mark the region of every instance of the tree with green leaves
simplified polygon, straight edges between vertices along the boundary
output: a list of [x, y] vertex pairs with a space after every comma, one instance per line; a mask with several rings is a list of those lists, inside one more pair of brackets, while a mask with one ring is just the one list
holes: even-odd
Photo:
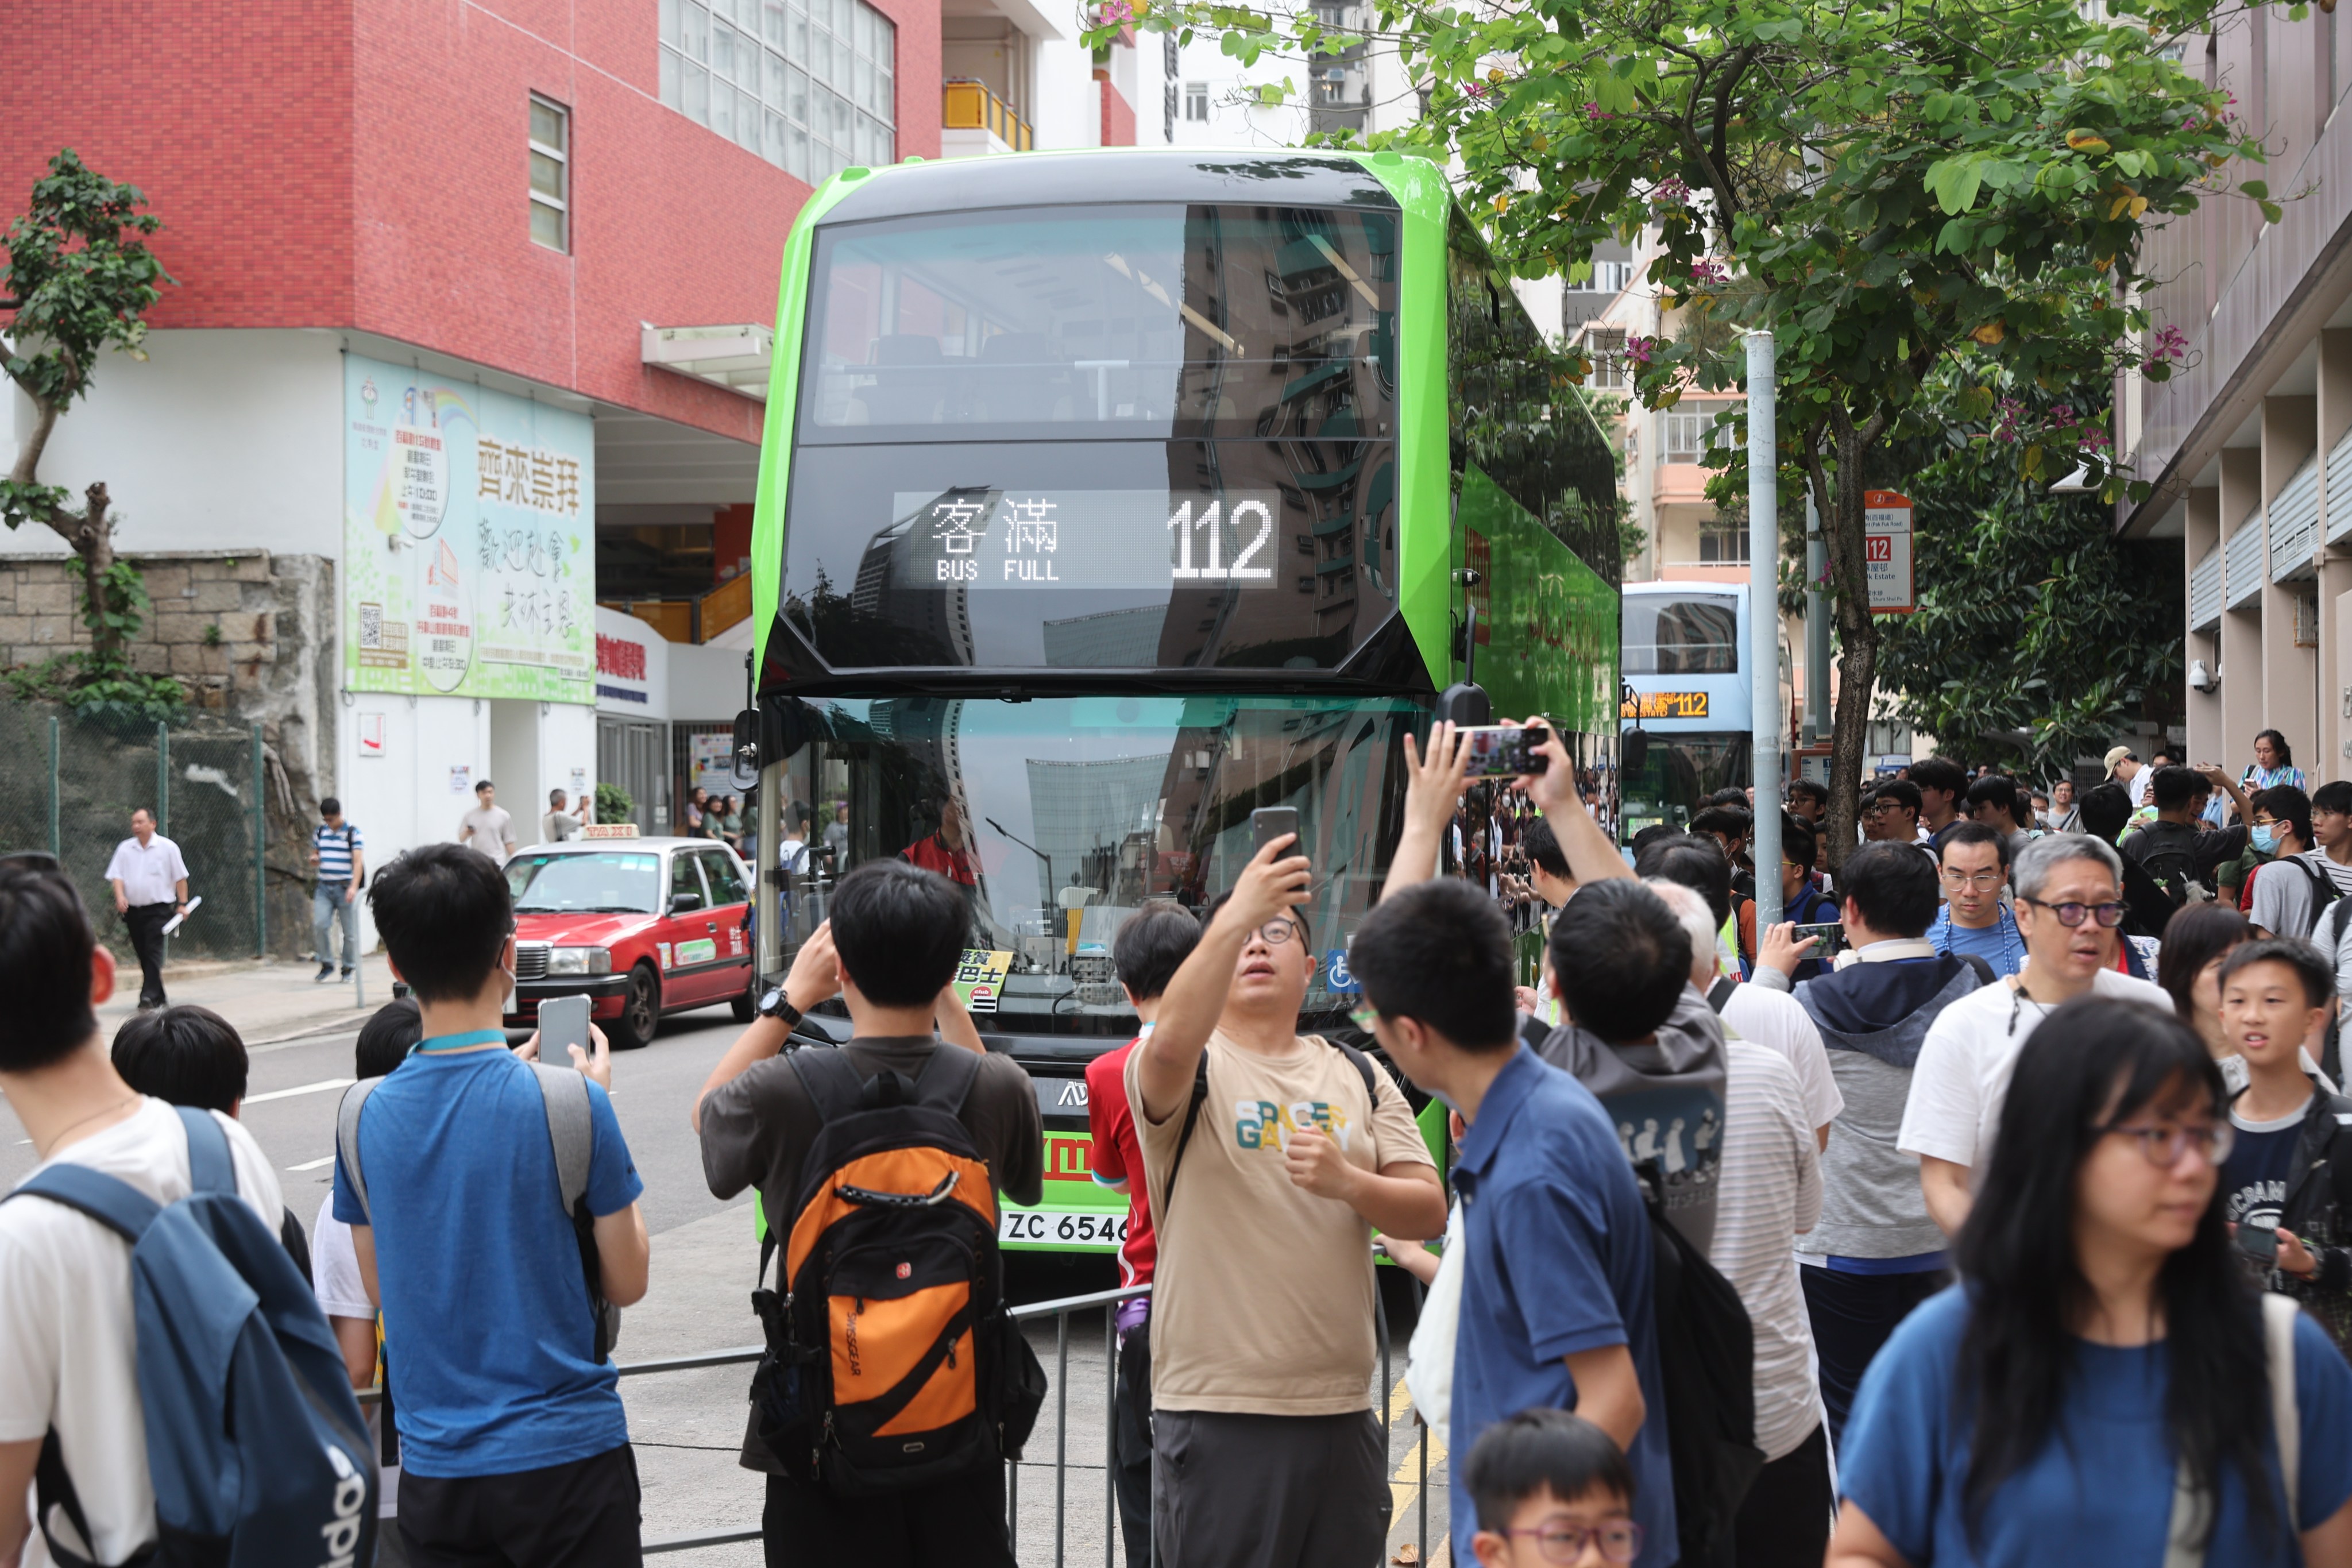
[[163, 226], [136, 186], [115, 182], [87, 167], [71, 148], [51, 158], [47, 174], [34, 183], [28, 207], [8, 228], [0, 276], [0, 311], [7, 312], [0, 367], [33, 405], [34, 420], [0, 489], [0, 518], [12, 531], [30, 521], [51, 529], [73, 549], [80, 563], [82, 615], [92, 641], [83, 680], [120, 684], [130, 675], [128, 644], [141, 623], [147, 599], [135, 569], [114, 555], [110, 497], [104, 481], [89, 484], [77, 507], [65, 489], [40, 482], [39, 465], [58, 422], [92, 386], [102, 354], [119, 351], [143, 361], [144, 313], [160, 300], [163, 286], [173, 281], [145, 241]]
[[[2080, 416], [2063, 398], [2033, 391], [2032, 396], [2007, 398], [1993, 419], [1899, 446], [1892, 457], [1910, 472], [1906, 488], [1915, 505], [1916, 613], [1885, 624], [1879, 672], [1896, 697], [1895, 714], [1953, 753], [1979, 757], [2001, 754], [2038, 778], [2055, 777], [2084, 755], [2096, 756], [2144, 715], [2150, 694], [2165, 689], [2179, 672], [2183, 585], [2176, 550], [2120, 542], [2113, 536], [2113, 510], [2088, 494], [2053, 492], [2027, 477], [2025, 455], [2041, 426], [2077, 424]], [[2098, 399], [2104, 389], [2076, 389], [2075, 399]]]
[[[2101, 384], [2121, 367], [2165, 377], [2170, 356], [2147, 345], [2142, 241], [2152, 225], [2222, 194], [2233, 159], [2261, 160], [2259, 141], [2233, 122], [2228, 95], [2186, 73], [2169, 42], [2215, 25], [2217, 1], [1906, 0], [1864, 7], [1824, 0], [1525, 0], [1465, 8], [1437, 0], [1373, 0], [1380, 45], [1394, 48], [1427, 105], [1419, 121], [1377, 141], [1454, 161], [1465, 201], [1484, 218], [1498, 252], [1522, 277], [1576, 272], [1603, 239], [1645, 239], [1669, 327], [1660, 340], [1629, 342], [1637, 396], [1653, 409], [1745, 379], [1736, 329], [1770, 329], [1778, 342], [1780, 477], [1811, 491], [1822, 515], [1841, 659], [1832, 774], [1832, 854], [1851, 842], [1884, 628], [1867, 605], [1864, 495], [1892, 443], [1995, 415], [1998, 384], [2046, 388]], [[1244, 63], [1284, 50], [1313, 58], [1356, 41], [1311, 5], [1279, 14], [1191, 0], [1138, 0], [1143, 28], [1215, 31]], [[2106, 433], [2087, 420], [2042, 426], [2018, 459], [2029, 485], [2084, 462], [2101, 499], [2112, 502], [2139, 483], [2113, 467]], [[1743, 442], [1718, 456], [1720, 500], [1745, 492]], [[2231, 192], [2279, 212], [2260, 181], [2243, 180]]]

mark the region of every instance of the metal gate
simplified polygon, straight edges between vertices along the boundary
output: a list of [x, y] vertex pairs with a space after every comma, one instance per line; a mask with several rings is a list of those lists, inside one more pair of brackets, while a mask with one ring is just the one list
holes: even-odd
[[668, 725], [659, 721], [618, 720], [600, 716], [597, 721], [598, 780], [615, 784], [628, 793], [634, 804], [634, 819], [640, 832], [651, 836], [671, 833]]

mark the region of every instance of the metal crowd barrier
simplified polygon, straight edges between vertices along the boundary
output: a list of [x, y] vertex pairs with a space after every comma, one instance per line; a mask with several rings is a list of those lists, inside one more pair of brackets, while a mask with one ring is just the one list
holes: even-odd
[[[1120, 1539], [1115, 1498], [1116, 1391], [1118, 1355], [1114, 1305], [1151, 1293], [1149, 1284], [1013, 1307], [1008, 1312], [1016, 1321], [1053, 1317], [1056, 1324], [1055, 1460], [1055, 1568], [1066, 1568], [1066, 1528], [1067, 1500], [1070, 1316], [1078, 1311], [1104, 1308], [1106, 1370], [1104, 1456], [1104, 1568], [1118, 1568]], [[616, 1374], [625, 1377], [758, 1363], [766, 1347], [753, 1345], [617, 1364]], [[761, 1540], [762, 1527], [751, 1526], [652, 1538], [642, 1542], [645, 1556]], [[1378, 1407], [1385, 1457], [1391, 1436], [1390, 1403], [1393, 1386], [1391, 1342], [1384, 1306], [1376, 1291], [1376, 1331], [1381, 1373]], [[1428, 1447], [1425, 1437], [1419, 1445], [1417, 1561], [1427, 1563], [1428, 1510]], [[1008, 1460], [1005, 1500], [1009, 1542], [1017, 1557], [1019, 1481], [1024, 1461]], [[362, 1404], [378, 1403], [382, 1392], [365, 1389], [357, 1394]], [[1156, 1534], [1151, 1561], [1158, 1562]]]

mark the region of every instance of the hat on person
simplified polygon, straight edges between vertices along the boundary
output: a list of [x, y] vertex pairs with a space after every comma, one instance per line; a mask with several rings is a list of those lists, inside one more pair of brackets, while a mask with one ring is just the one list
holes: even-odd
[[2129, 747], [2118, 745], [2108, 751], [2105, 757], [2105, 777], [2111, 780], [2115, 777], [2119, 764], [2126, 760], [2137, 760]]

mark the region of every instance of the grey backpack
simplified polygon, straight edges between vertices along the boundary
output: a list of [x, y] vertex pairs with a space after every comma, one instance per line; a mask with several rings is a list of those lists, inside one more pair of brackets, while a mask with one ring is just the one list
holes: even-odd
[[[600, 1256], [593, 1234], [593, 1216], [585, 1202], [594, 1136], [585, 1075], [575, 1069], [529, 1062], [541, 1092], [563, 1209], [574, 1230], [595, 1325], [593, 1359], [606, 1361], [617, 1342], [622, 1310], [606, 1300], [602, 1289]], [[337, 1149], [362, 1211], [372, 1213], [366, 1180], [362, 1169], [358, 1136], [361, 1114], [367, 1098], [383, 1079], [373, 1079], [358, 1081], [346, 1091], [338, 1112]]]

